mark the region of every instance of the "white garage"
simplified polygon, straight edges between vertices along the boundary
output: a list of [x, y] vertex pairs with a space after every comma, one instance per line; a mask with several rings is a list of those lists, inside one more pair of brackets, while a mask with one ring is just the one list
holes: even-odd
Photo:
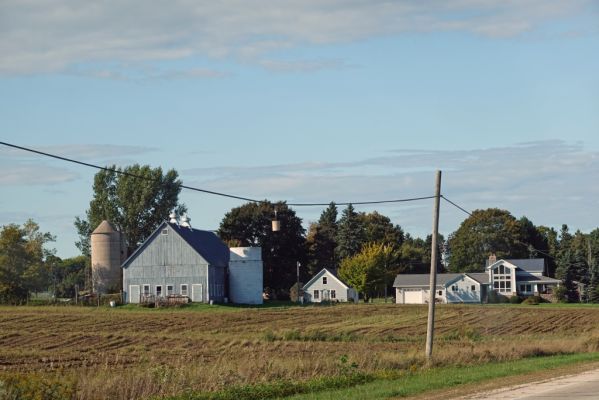
[[423, 290], [420, 288], [405, 288], [398, 292], [397, 303], [404, 304], [423, 304]]

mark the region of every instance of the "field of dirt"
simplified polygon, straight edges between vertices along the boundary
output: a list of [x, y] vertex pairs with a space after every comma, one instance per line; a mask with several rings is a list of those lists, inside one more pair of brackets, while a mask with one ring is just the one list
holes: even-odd
[[[100, 398], [97, 393], [109, 383], [129, 388], [125, 393], [106, 393], [107, 398], [128, 398], [135, 396], [178, 393], [183, 387], [198, 390], [217, 390], [229, 385], [262, 382], [274, 379], [307, 379], [318, 376], [335, 375], [343, 366], [339, 360], [345, 357], [366, 373], [421, 364], [426, 328], [426, 306], [372, 305], [360, 304], [314, 307], [248, 308], [202, 306], [187, 310], [161, 310], [63, 307], [0, 307], [0, 374], [57, 374], [72, 378], [80, 390], [87, 391], [89, 398]], [[522, 306], [468, 306], [444, 305], [437, 308], [435, 347], [436, 363], [470, 363], [519, 358], [532, 355], [599, 350], [599, 308], [573, 308]]]

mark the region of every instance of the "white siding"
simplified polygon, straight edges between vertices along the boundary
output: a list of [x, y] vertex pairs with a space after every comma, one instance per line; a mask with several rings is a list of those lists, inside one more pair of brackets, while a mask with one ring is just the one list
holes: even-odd
[[[308, 302], [337, 301], [341, 302], [356, 301], [357, 297], [354, 291], [341, 283], [337, 278], [327, 271], [317, 273], [318, 278], [308, 286], [309, 285], [304, 286], [304, 299]], [[335, 291], [335, 297], [332, 299], [332, 292]], [[315, 297], [315, 291], [318, 292], [318, 298]], [[326, 283], [323, 282], [323, 278], [326, 278]]]
[[260, 247], [239, 247], [237, 248], [231, 248], [229, 267], [229, 291], [230, 301], [234, 303], [245, 304], [263, 304], [263, 265]]
[[[481, 287], [480, 283], [466, 276], [463, 276], [453, 282], [448, 283], [446, 290], [447, 303], [481, 303]], [[473, 286], [475, 290], [471, 290]]]

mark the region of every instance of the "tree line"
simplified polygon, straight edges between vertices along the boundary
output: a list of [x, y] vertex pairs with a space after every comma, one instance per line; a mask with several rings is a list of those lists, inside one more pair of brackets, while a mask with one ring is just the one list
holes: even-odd
[[[415, 238], [380, 212], [358, 212], [351, 204], [340, 210], [335, 203], [330, 203], [317, 220], [305, 228], [302, 219], [285, 203], [265, 200], [235, 207], [225, 214], [216, 233], [231, 246], [261, 246], [263, 251], [264, 285], [274, 296], [285, 299], [296, 280], [296, 263], [301, 263], [300, 278], [303, 283], [323, 268], [334, 270], [365, 299], [382, 295], [390, 288], [396, 275], [402, 273], [428, 273], [430, 269], [431, 237]], [[181, 189], [177, 171], [134, 165], [121, 169], [114, 166], [96, 173], [93, 186], [93, 196], [85, 216], [74, 219], [79, 238], [76, 245], [82, 253], [80, 257], [62, 260], [44, 246], [56, 239], [49, 233], [42, 233], [31, 219], [21, 226], [13, 224], [2, 227], [0, 234], [0, 301], [14, 303], [24, 302], [31, 293], [50, 290], [57, 297], [70, 297], [75, 287], [89, 288], [91, 281], [90, 260], [90, 234], [102, 220], [107, 219], [123, 234], [129, 255], [158, 227], [172, 209], [181, 214], [188, 208], [178, 200]], [[445, 238], [440, 235], [438, 272], [484, 272], [485, 261], [492, 252], [499, 258], [546, 258], [548, 275], [564, 280], [563, 299], [570, 301], [599, 301], [599, 228], [587, 234], [578, 231], [571, 233], [565, 224], [558, 233], [554, 228], [535, 225], [525, 217], [517, 219], [506, 210], [493, 208], [475, 211], [462, 222], [458, 229]], [[281, 230], [273, 233], [271, 225], [276, 210]]]

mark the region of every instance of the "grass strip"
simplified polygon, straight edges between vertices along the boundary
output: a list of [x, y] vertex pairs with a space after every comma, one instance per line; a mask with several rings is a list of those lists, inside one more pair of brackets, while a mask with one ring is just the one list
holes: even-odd
[[361, 400], [405, 397], [435, 390], [450, 388], [455, 386], [550, 369], [577, 363], [599, 361], [599, 353], [582, 353], [564, 355], [535, 357], [513, 361], [465, 366], [450, 366], [417, 370], [412, 372], [402, 371], [382, 373], [386, 378], [381, 378], [376, 375], [355, 373], [333, 377], [326, 377], [299, 382], [287, 381], [279, 381], [270, 383], [234, 386], [217, 392], [186, 393], [162, 399], [167, 400], [245, 400], [262, 399], [317, 400], [352, 399]]
[[455, 366], [425, 369], [411, 373], [397, 379], [380, 379], [348, 389], [322, 391], [317, 393], [309, 393], [287, 397], [287, 400], [325, 400], [341, 399], [345, 400], [354, 399], [366, 400], [371, 399], [382, 399], [398, 397], [406, 397], [430, 391], [449, 388], [470, 383], [476, 383], [493, 379], [529, 373], [545, 369], [552, 369], [571, 364], [595, 361], [599, 361], [599, 353], [576, 354], [536, 357], [513, 361], [466, 366]]
[[280, 381], [262, 384], [234, 386], [219, 392], [187, 393], [171, 397], [162, 398], [166, 400], [247, 400], [277, 398], [285, 397], [299, 393], [316, 392], [330, 389], [347, 388], [366, 383], [374, 380], [375, 376], [357, 373], [349, 375], [332, 377], [325, 377], [302, 382]]

